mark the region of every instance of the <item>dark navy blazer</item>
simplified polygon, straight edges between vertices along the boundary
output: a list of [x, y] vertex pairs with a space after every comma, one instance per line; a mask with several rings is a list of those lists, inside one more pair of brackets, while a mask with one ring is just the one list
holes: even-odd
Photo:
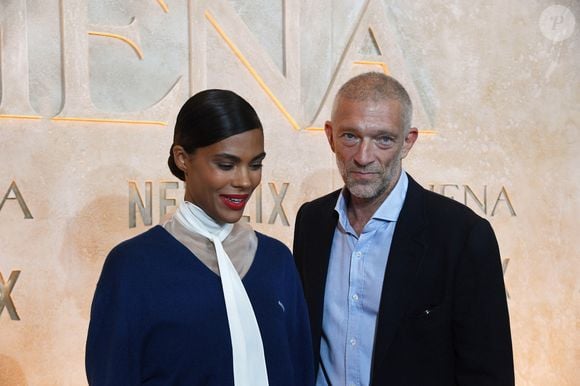
[[[494, 233], [489, 223], [465, 206], [448, 198], [426, 190], [410, 177], [405, 201], [396, 226], [386, 268], [377, 321], [375, 336], [371, 375], [371, 385], [421, 386], [438, 385], [498, 386], [514, 384], [513, 360], [508, 311], [499, 250]], [[303, 205], [297, 214], [293, 251], [309, 308], [316, 370], [319, 364], [325, 285], [332, 241], [338, 217], [334, 209], [340, 190]]]

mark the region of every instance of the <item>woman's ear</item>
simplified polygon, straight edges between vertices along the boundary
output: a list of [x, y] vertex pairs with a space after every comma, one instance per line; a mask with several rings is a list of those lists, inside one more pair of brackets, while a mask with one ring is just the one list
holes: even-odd
[[176, 166], [186, 174], [187, 174], [187, 162], [189, 158], [188, 154], [182, 146], [178, 145], [174, 145], [172, 149], [174, 159]]

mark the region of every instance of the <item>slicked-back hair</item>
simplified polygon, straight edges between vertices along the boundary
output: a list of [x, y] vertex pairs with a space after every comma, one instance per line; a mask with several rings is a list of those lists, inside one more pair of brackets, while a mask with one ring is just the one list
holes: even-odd
[[376, 102], [387, 100], [396, 100], [401, 104], [403, 129], [406, 135], [411, 128], [412, 114], [412, 102], [405, 88], [393, 77], [377, 72], [367, 72], [354, 77], [347, 81], [339, 90], [335, 98], [332, 113], [334, 116], [339, 100], [343, 98], [356, 101], [365, 101], [369, 100]]
[[263, 128], [260, 120], [255, 110], [247, 101], [237, 94], [229, 90], [209, 89], [200, 92], [189, 98], [181, 108], [176, 120], [173, 143], [170, 149], [170, 155], [168, 161], [168, 165], [172, 173], [181, 180], [185, 181], [185, 173], [177, 167], [172, 151], [174, 146], [181, 145], [188, 154], [194, 153], [197, 148], [208, 146], [227, 138], [250, 130]]

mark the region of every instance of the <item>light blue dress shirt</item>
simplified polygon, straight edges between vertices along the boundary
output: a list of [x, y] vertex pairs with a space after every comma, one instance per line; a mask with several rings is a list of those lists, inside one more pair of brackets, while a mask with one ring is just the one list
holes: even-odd
[[408, 185], [408, 178], [404, 170], [393, 190], [364, 227], [361, 234], [357, 236], [348, 219], [344, 192], [339, 196], [335, 209], [340, 217], [333, 238], [325, 291], [320, 358], [320, 366], [317, 376], [316, 386], [362, 386], [369, 385], [375, 330], [385, 270], [396, 223], [404, 201]]

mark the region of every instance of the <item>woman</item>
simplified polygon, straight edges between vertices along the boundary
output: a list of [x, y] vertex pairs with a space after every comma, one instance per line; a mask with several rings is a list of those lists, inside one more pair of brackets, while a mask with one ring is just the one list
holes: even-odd
[[248, 199], [261, 180], [262, 162], [265, 156], [262, 125], [254, 109], [242, 98], [233, 92], [224, 90], [206, 90], [195, 95], [186, 102], [179, 112], [168, 163], [173, 174], [185, 182], [185, 200], [170, 220], [116, 246], [106, 259], [93, 302], [86, 351], [86, 367], [89, 385], [230, 385], [241, 386], [282, 385], [303, 386], [313, 384], [312, 355], [307, 313], [300, 284], [290, 252], [281, 242], [253, 231], [247, 223], [239, 221]]

